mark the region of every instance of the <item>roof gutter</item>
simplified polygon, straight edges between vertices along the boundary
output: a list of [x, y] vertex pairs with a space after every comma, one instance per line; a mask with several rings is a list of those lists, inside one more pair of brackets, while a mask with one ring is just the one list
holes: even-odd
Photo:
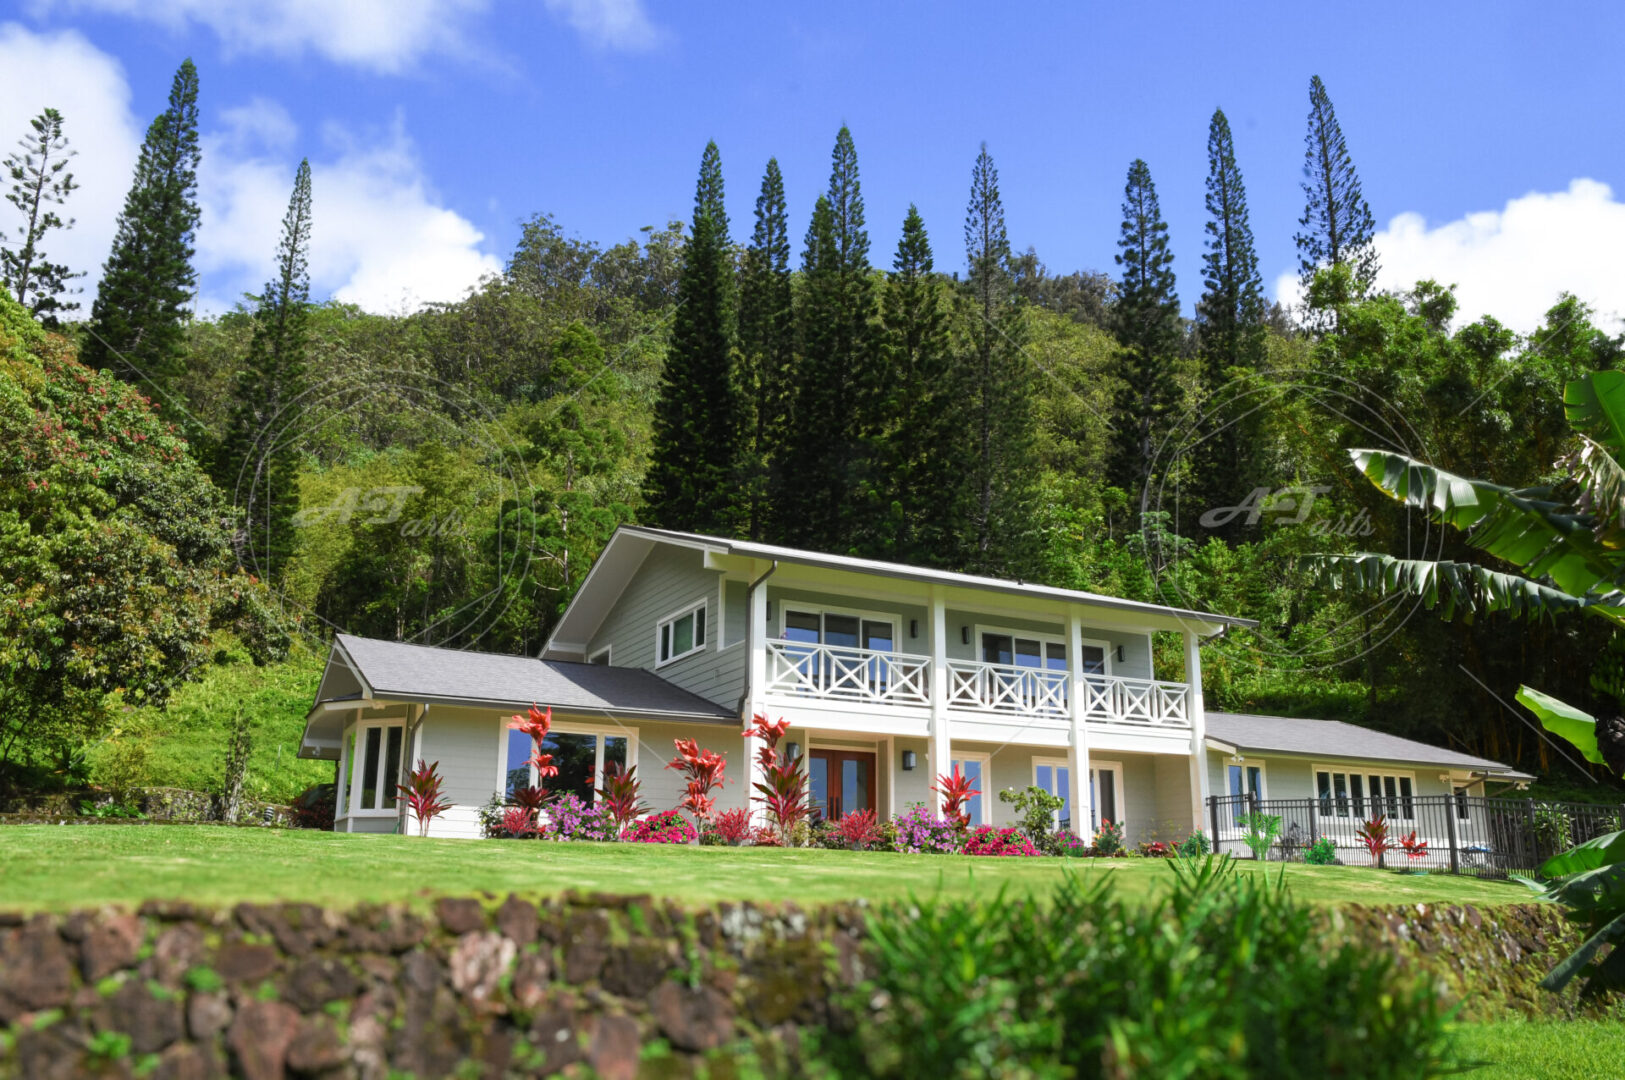
[[[748, 585], [747, 594], [746, 643], [748, 652], [753, 639], [755, 610], [754, 597], [756, 590], [779, 569], [779, 560], [774, 559], [770, 567], [759, 577]], [[742, 693], [736, 711], [743, 717], [744, 710], [751, 699], [753, 689], [751, 683], [752, 664], [747, 656], [742, 687]]]

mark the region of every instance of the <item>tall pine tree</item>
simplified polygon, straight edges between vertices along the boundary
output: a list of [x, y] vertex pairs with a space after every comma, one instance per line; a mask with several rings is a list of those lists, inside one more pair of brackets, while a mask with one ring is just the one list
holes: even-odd
[[5, 159], [4, 168], [13, 185], [6, 196], [25, 221], [16, 231], [17, 243], [0, 246], [0, 280], [16, 300], [47, 326], [57, 326], [57, 315], [79, 308], [79, 303], [64, 300], [70, 281], [84, 274], [74, 273], [64, 264], [52, 263], [40, 244], [51, 230], [72, 228], [74, 220], [64, 221], [52, 207], [62, 205], [78, 186], [66, 166], [74, 155], [63, 132], [64, 118], [56, 109], [47, 108], [31, 121], [32, 133], [19, 141], [20, 150]]
[[693, 226], [678, 281], [678, 306], [654, 414], [652, 459], [645, 481], [645, 517], [660, 527], [733, 536], [743, 525], [741, 421], [736, 374], [736, 307], [733, 257], [723, 199], [723, 182], [718, 149], [713, 141], [704, 150], [696, 193]]
[[1115, 397], [1111, 481], [1137, 499], [1147, 490], [1159, 444], [1182, 397], [1174, 374], [1183, 336], [1166, 225], [1148, 166], [1138, 158], [1129, 167], [1116, 263], [1122, 268], [1118, 299], [1113, 309], [1114, 329], [1118, 344], [1118, 373], [1124, 384]]
[[1346, 265], [1358, 296], [1372, 288], [1380, 266], [1374, 243], [1375, 223], [1326, 88], [1318, 75], [1310, 83], [1310, 105], [1302, 185], [1307, 204], [1295, 239], [1300, 259], [1300, 279], [1306, 292], [1317, 270], [1334, 265]]
[[775, 532], [780, 539], [820, 550], [845, 552], [861, 548], [861, 536], [871, 530], [860, 518], [868, 448], [878, 422], [875, 406], [880, 381], [875, 299], [870, 278], [869, 249], [855, 147], [849, 130], [842, 126], [835, 141], [829, 190], [818, 199], [807, 234], [803, 263], [803, 293], [797, 319], [800, 349], [790, 427], [780, 468], [775, 471]]
[[200, 158], [197, 119], [198, 74], [190, 58], [181, 65], [174, 78], [166, 111], [156, 118], [147, 131], [92, 310], [81, 358], [95, 367], [112, 369], [124, 377], [164, 388], [184, 370], [186, 311], [196, 288], [196, 274], [191, 262], [200, 214], [196, 189], [196, 173]]
[[795, 335], [788, 221], [782, 175], [776, 159], [769, 159], [756, 204], [754, 233], [741, 261], [739, 333], [740, 340], [742, 409], [747, 429], [744, 437], [748, 467], [745, 482], [748, 505], [747, 534], [754, 539], [764, 539], [769, 530], [770, 471], [775, 468], [789, 419], [791, 379], [795, 357]]
[[277, 276], [267, 284], [257, 303], [253, 333], [244, 367], [237, 375], [234, 390], [235, 407], [220, 449], [214, 457], [215, 483], [232, 496], [245, 517], [238, 561], [269, 582], [280, 583], [294, 550], [294, 518], [298, 510], [298, 447], [296, 443], [298, 400], [304, 392], [309, 313], [308, 251], [312, 227], [311, 177], [307, 159], [298, 167], [277, 253]]
[[1037, 543], [1033, 514], [1038, 493], [1031, 452], [1035, 431], [1035, 372], [1023, 349], [1025, 329], [1011, 268], [1011, 253], [996, 168], [984, 142], [974, 164], [964, 231], [969, 272], [967, 287], [972, 309], [969, 325], [970, 357], [967, 375], [972, 411], [971, 508], [964, 568], [974, 572], [1017, 577], [1029, 574]]

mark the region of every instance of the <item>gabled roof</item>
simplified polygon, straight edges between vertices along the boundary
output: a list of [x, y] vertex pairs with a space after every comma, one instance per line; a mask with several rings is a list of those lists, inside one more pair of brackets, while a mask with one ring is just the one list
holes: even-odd
[[1318, 760], [1360, 760], [1436, 766], [1482, 773], [1496, 779], [1529, 780], [1534, 778], [1500, 763], [1343, 722], [1215, 712], [1207, 712], [1206, 730], [1209, 746], [1229, 752], [1274, 753], [1312, 757]]
[[[345, 669], [360, 677], [366, 699], [523, 708], [533, 703], [569, 712], [612, 712], [617, 716], [721, 722], [738, 720], [732, 712], [646, 670], [440, 648], [338, 634], [335, 638], [329, 672]], [[328, 698], [329, 678], [325, 676], [316, 703], [354, 699], [354, 693], [336, 681]]]
[[1090, 592], [890, 562], [644, 526], [621, 525], [610, 538], [540, 655], [550, 655], [556, 642], [579, 644], [588, 640], [654, 544], [672, 544], [717, 554], [880, 576], [906, 581], [1062, 601], [1201, 624], [1209, 634], [1225, 627], [1256, 628], [1256, 620], [1135, 601]]

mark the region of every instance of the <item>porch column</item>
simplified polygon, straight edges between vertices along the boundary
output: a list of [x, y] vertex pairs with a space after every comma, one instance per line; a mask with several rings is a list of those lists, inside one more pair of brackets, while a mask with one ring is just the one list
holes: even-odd
[[[947, 635], [945, 604], [940, 587], [932, 586], [930, 590], [931, 618], [931, 669], [930, 688], [931, 710], [928, 760], [931, 786], [935, 786], [937, 777], [950, 773], [951, 745], [948, 729], [947, 704], [948, 700]], [[941, 803], [939, 796], [934, 792], [931, 796], [933, 810], [939, 810]]]
[[[749, 730], [753, 716], [765, 710], [765, 689], [767, 678], [767, 642], [768, 638], [767, 591], [764, 582], [755, 584], [749, 595], [748, 684], [750, 688], [749, 698], [744, 702], [741, 730]], [[746, 808], [750, 811], [753, 826], [764, 824], [763, 811], [754, 801], [757, 793], [754, 785], [765, 778], [757, 756], [759, 742], [755, 739], [743, 739]]]
[[1192, 730], [1191, 765], [1192, 828], [1198, 830], [1203, 827], [1206, 815], [1205, 809], [1209, 792], [1209, 774], [1205, 741], [1205, 716], [1199, 648], [1201, 639], [1194, 631], [1183, 631], [1185, 677], [1187, 682], [1188, 710]]
[[1069, 773], [1068, 794], [1071, 810], [1070, 832], [1086, 841], [1090, 838], [1091, 809], [1088, 776], [1090, 765], [1085, 721], [1086, 689], [1082, 667], [1082, 621], [1074, 611], [1069, 617], [1067, 649], [1071, 676], [1069, 690], [1069, 712], [1070, 726], [1068, 750], [1068, 765]]

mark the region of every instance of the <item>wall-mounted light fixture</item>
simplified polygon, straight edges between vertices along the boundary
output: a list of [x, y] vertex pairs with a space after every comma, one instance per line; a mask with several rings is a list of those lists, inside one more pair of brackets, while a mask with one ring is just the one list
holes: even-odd
[[770, 624], [773, 619], [773, 601], [768, 600], [766, 604], [766, 616]]
[[917, 638], [918, 634], [918, 619], [910, 619], [909, 624], [909, 634], [910, 638]]
[[970, 631], [968, 626], [962, 626], [961, 628], [962, 636], [962, 643], [967, 645], [970, 644]]
[[1122, 663], [1124, 660], [1124, 649], [1122, 645], [1116, 647], [1115, 658], [1118, 663]]
[[792, 761], [799, 759], [801, 755], [802, 749], [801, 744], [797, 742], [788, 742], [787, 749], [788, 759]]
[[902, 753], [902, 767], [904, 771], [912, 771], [916, 768], [917, 762], [917, 753], [913, 750], [904, 750]]

